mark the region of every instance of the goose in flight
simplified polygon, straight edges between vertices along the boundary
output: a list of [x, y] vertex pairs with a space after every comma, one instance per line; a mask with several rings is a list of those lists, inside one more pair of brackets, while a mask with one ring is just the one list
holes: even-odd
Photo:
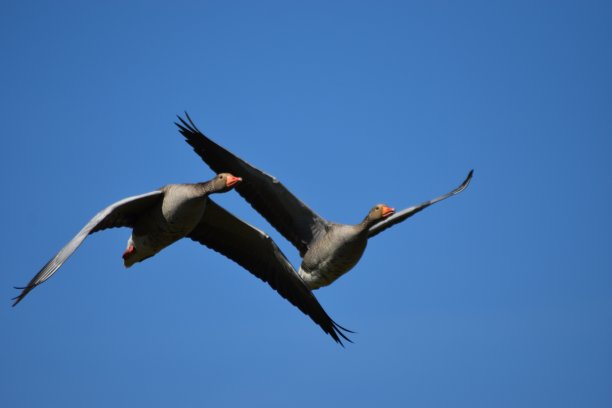
[[266, 282], [283, 297], [307, 315], [338, 343], [342, 344], [341, 338], [350, 341], [342, 331], [347, 330], [336, 324], [327, 314], [310, 290], [302, 281], [284, 255], [268, 235], [234, 216], [209, 198], [210, 194], [227, 192], [243, 180], [229, 173], [222, 173], [207, 182], [187, 184], [170, 184], [151, 192], [123, 199], [105, 208], [92, 218], [79, 233], [46, 264], [25, 287], [17, 288], [23, 290], [14, 300], [13, 306], [17, 305], [30, 291], [51, 277], [63, 264], [90, 234], [109, 228], [128, 227], [132, 229], [123, 258], [124, 265], [128, 267], [155, 255], [164, 248], [185, 237], [198, 242], [220, 253], [237, 263], [262, 280]]
[[277, 230], [298, 249], [302, 260], [298, 273], [309, 288], [314, 290], [330, 284], [355, 266], [365, 251], [368, 239], [405, 220], [429, 206], [461, 192], [466, 189], [473, 175], [473, 169], [469, 172], [466, 178], [459, 187], [445, 194], [433, 199], [397, 212], [392, 208], [384, 204], [375, 205], [360, 223], [351, 225], [330, 222], [316, 213], [294, 195], [276, 178], [256, 168], [206, 137], [195, 125], [187, 113], [186, 120], [179, 116], [176, 124], [187, 142], [213, 171], [228, 171], [240, 174], [244, 181], [235, 190]]

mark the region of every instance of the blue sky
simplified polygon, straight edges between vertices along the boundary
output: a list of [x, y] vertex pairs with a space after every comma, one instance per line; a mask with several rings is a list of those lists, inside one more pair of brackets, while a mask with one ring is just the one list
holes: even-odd
[[[225, 406], [480, 407], [609, 407], [612, 403], [612, 217], [608, 208], [612, 195], [612, 5], [606, 1], [258, 2], [84, 2], [4, 1], [0, 7], [0, 85], [2, 212], [3, 272], [0, 276], [0, 323], [0, 405], [31, 407]], [[325, 218], [344, 223], [359, 222], [372, 205], [381, 201], [400, 209], [450, 191], [474, 168], [474, 180], [466, 192], [432, 207], [373, 239], [358, 266], [331, 286], [315, 293], [333, 319], [358, 333], [344, 350], [267, 286], [220, 255], [187, 240], [126, 271], [120, 259], [130, 231], [116, 229], [91, 236], [57, 274], [13, 309], [14, 285], [22, 285], [100, 209], [124, 197], [152, 190], [166, 183], [206, 180], [213, 175], [181, 138], [172, 122], [184, 109], [215, 140], [276, 177]], [[300, 262], [296, 251], [234, 192], [216, 198], [229, 210], [270, 233], [295, 265]]]

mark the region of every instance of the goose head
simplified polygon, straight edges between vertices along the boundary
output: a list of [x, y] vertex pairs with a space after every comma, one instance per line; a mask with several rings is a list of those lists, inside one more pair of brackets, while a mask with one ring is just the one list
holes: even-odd
[[242, 181], [242, 178], [233, 175], [229, 173], [220, 173], [211, 181], [212, 185], [212, 190], [219, 193], [228, 191], [232, 189], [236, 184]]
[[390, 216], [395, 213], [395, 209], [384, 204], [377, 204], [370, 210], [366, 217], [364, 221], [367, 225], [372, 225]]

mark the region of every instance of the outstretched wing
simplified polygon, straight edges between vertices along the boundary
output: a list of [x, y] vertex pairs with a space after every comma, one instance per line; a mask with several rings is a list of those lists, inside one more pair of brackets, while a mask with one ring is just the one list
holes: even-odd
[[212, 170], [218, 173], [223, 172], [229, 172], [243, 178], [243, 182], [235, 188], [238, 193], [276, 229], [297, 248], [303, 257], [315, 238], [329, 227], [329, 222], [317, 215], [304, 203], [296, 197], [279, 181], [274, 177], [252, 166], [211, 140], [198, 130], [187, 114], [188, 123], [178, 116], [180, 123], [176, 123], [187, 142]]
[[209, 198], [204, 215], [201, 221], [188, 237], [222, 254], [240, 265], [257, 277], [267, 283], [283, 297], [307, 315], [338, 343], [342, 344], [341, 338], [350, 341], [342, 331], [348, 331], [337, 324], [330, 318], [311, 291], [305, 285], [293, 267], [271, 238], [267, 234], [239, 219], [218, 205]]
[[401, 222], [431, 205], [457, 194], [463, 191], [467, 187], [471, 180], [473, 174], [473, 170], [471, 170], [466, 178], [459, 187], [448, 193], [415, 206], [410, 207], [396, 213], [371, 227], [369, 230], [368, 237], [372, 237], [392, 226]]
[[140, 213], [153, 205], [162, 197], [163, 193], [160, 189], [145, 194], [129, 197], [119, 201], [107, 207], [94, 216], [77, 235], [62, 248], [34, 277], [25, 287], [16, 288], [22, 290], [21, 294], [14, 299], [13, 306], [17, 305], [31, 290], [51, 277], [81, 244], [88, 235], [95, 232], [109, 228], [118, 227], [133, 227], [136, 218]]

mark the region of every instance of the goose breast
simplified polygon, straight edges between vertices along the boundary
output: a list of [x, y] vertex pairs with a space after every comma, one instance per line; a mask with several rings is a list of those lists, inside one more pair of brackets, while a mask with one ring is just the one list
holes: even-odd
[[299, 272], [300, 276], [311, 289], [316, 289], [330, 284], [354, 267], [360, 259], [364, 252], [367, 245], [367, 236], [365, 231], [354, 225], [348, 225], [334, 224], [323, 237], [314, 242], [312, 246], [304, 256]]
[[126, 261], [126, 266], [141, 261], [154, 255], [166, 247], [183, 238], [195, 228], [202, 218], [205, 211], [208, 198], [191, 185], [172, 184], [164, 187], [164, 197], [160, 204], [153, 207], [140, 216], [134, 227], [130, 239], [138, 250], [136, 254]]

